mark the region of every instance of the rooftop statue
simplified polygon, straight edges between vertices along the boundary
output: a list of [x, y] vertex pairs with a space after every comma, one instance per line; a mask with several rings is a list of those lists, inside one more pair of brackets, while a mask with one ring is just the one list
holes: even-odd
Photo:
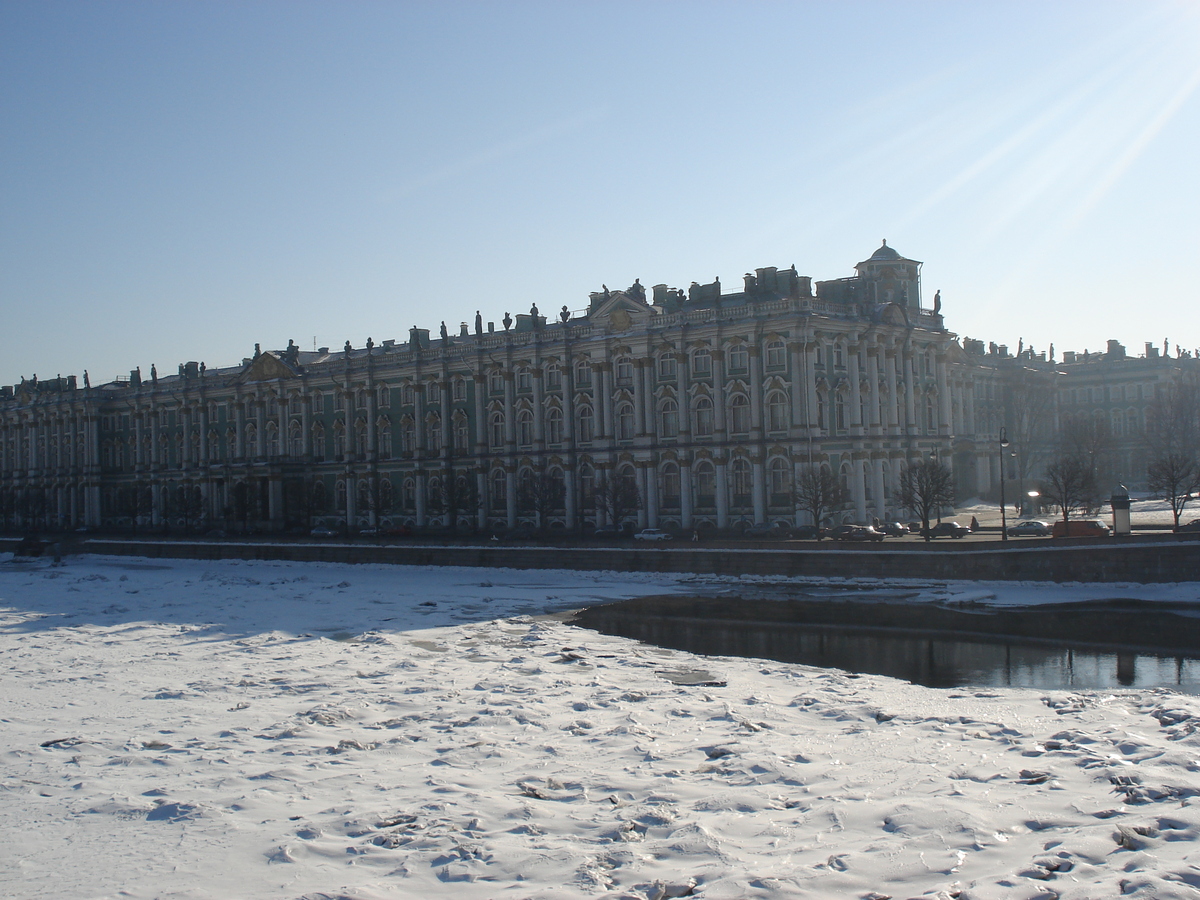
[[565, 323], [569, 320], [571, 315], [566, 305], [564, 304], [561, 309], [560, 314], [560, 318], [563, 323]]
[[483, 321], [481, 315], [481, 313], [478, 309], [475, 315], [475, 332], [478, 336], [483, 333]]
[[940, 289], [935, 292], [934, 299], [934, 304], [933, 309], [935, 314], [940, 314], [942, 306], [941, 302]]
[[151, 376], [151, 380], [153, 384], [157, 384], [158, 379], [158, 375], [156, 365], [152, 364], [150, 372]]
[[83, 374], [84, 380], [84, 385], [86, 389], [91, 387], [90, 383], [90, 379], [87, 370], [85, 369]]
[[506, 310], [504, 317], [502, 321], [504, 326], [505, 331], [509, 331], [511, 327], [513, 321], [509, 313]]
[[443, 319], [440, 326], [440, 335], [443, 342], [448, 342], [448, 332], [446, 324]]
[[644, 286], [642, 286], [639, 279], [635, 279], [634, 284], [629, 287], [626, 292], [629, 296], [640, 301], [645, 301], [646, 294]]

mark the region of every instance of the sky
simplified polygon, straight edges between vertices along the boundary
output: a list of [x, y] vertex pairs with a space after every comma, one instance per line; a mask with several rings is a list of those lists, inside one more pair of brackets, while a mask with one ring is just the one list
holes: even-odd
[[93, 384], [154, 364], [165, 374], [189, 359], [223, 367], [263, 349], [406, 339], [409, 327], [502, 319], [505, 311], [580, 309], [600, 286], [721, 281], [731, 290], [755, 267], [793, 265], [816, 280], [845, 277], [884, 240], [923, 265], [924, 304], [940, 289], [947, 328], [961, 336], [1044, 349], [1098, 349], [1111, 337], [1140, 353], [1146, 341], [1200, 347], [1196, 262], [1200, 244], [1200, 3], [1194, 2], [669, 2], [68, 2], [0, 2], [0, 384], [90, 371]]

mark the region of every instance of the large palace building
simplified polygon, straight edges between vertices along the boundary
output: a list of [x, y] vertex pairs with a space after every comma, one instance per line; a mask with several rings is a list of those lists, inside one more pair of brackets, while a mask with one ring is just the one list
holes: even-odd
[[[489, 530], [530, 524], [571, 530], [623, 523], [690, 529], [776, 521], [805, 522], [791, 489], [801, 471], [820, 466], [841, 477], [850, 498], [836, 519], [861, 522], [901, 516], [894, 498], [900, 473], [910, 461], [935, 457], [953, 469], [961, 497], [994, 495], [1003, 458], [1009, 479], [1036, 475], [1037, 448], [1071, 415], [1103, 416], [1119, 441], [1116, 474], [1135, 484], [1147, 405], [1158, 390], [1198, 362], [1180, 351], [1129, 359], [1115, 341], [1102, 353], [1055, 355], [958, 339], [944, 327], [940, 296], [922, 305], [920, 266], [884, 243], [847, 278], [815, 283], [791, 269], [758, 268], [737, 291], [724, 293], [720, 281], [679, 290], [662, 285], [592, 293], [586, 310], [543, 317], [537, 310], [485, 324], [479, 314], [456, 334], [412, 328], [407, 341], [307, 352], [296, 347], [256, 352], [237, 366], [216, 369], [190, 361], [169, 377], [153, 371], [97, 386], [70, 377], [0, 388], [0, 525], [51, 528], [225, 526], [265, 532], [318, 524], [349, 528], [451, 525]], [[998, 439], [1003, 426], [1011, 442], [1002, 452]]]

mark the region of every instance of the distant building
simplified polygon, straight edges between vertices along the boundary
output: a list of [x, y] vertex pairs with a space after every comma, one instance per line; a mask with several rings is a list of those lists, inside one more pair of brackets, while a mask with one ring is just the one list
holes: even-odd
[[[884, 244], [848, 278], [815, 283], [790, 269], [764, 268], [745, 275], [740, 290], [725, 292], [719, 280], [678, 290], [661, 285], [591, 293], [587, 309], [546, 318], [536, 310], [439, 334], [413, 327], [406, 342], [340, 349], [258, 351], [237, 366], [215, 369], [190, 361], [169, 376], [131, 377], [93, 387], [72, 377], [0, 388], [0, 524], [40, 527], [230, 527], [274, 531], [325, 524], [350, 528], [449, 525], [491, 530], [528, 523], [570, 529], [610, 524], [613, 517], [642, 526], [694, 528], [804, 519], [791, 497], [796, 474], [811, 466], [826, 467], [844, 481], [851, 498], [837, 520], [896, 519], [895, 491], [904, 466], [933, 455], [954, 469], [961, 496], [992, 496], [1000, 475], [1002, 426], [1027, 461], [1007, 455], [1006, 477], [1033, 478], [1038, 455], [1068, 416], [1103, 414], [1121, 440], [1120, 475], [1140, 482], [1138, 447], [1147, 405], [1159, 386], [1195, 369], [1196, 359], [1129, 358], [1115, 341], [1104, 354], [1064, 354], [1063, 360], [957, 338], [944, 328], [940, 299], [922, 306], [920, 264]], [[1049, 406], [1029, 409], [1030, 385], [1050, 386]], [[621, 507], [610, 498], [619, 483], [634, 500]]]

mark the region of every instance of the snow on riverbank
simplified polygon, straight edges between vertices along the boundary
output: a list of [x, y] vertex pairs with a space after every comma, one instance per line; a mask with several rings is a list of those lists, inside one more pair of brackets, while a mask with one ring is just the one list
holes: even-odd
[[[1111, 693], [927, 689], [892, 680], [750, 659], [704, 658], [583, 631], [542, 615], [608, 599], [693, 589], [714, 579], [598, 573], [79, 558], [64, 566], [0, 564], [0, 645], [5, 663], [0, 700], [0, 895], [47, 898], [649, 898], [936, 897], [995, 898], [1200, 897], [1200, 699], [1152, 689]], [[1097, 597], [1097, 586], [942, 585], [924, 593], [1003, 603]], [[1196, 601], [1198, 585], [1104, 587], [1109, 595]]]

